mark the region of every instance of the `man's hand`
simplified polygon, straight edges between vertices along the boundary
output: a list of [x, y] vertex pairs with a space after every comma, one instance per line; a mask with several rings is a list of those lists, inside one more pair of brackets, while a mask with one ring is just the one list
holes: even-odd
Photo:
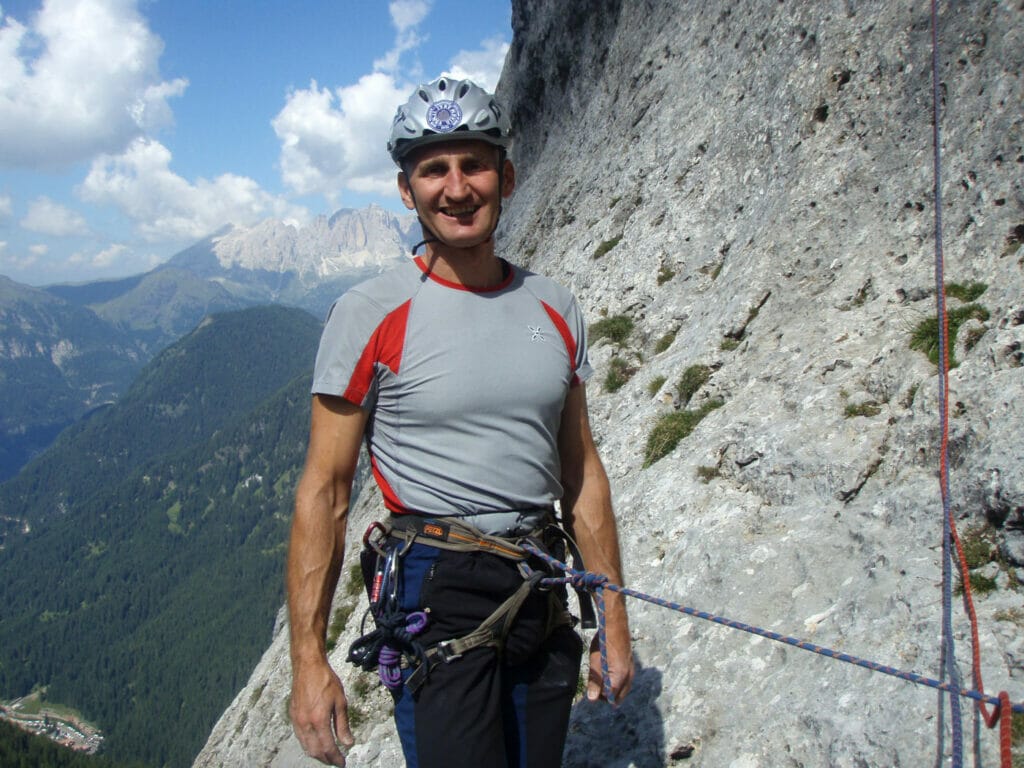
[[[616, 705], [620, 704], [630, 690], [634, 674], [634, 665], [628, 625], [625, 621], [606, 624], [607, 657], [612, 694]], [[596, 633], [590, 645], [589, 671], [586, 695], [588, 700], [595, 701], [605, 698], [602, 668], [598, 635]]]
[[306, 754], [327, 765], [345, 766], [345, 756], [338, 746], [351, 747], [354, 743], [347, 716], [347, 700], [340, 679], [326, 662], [296, 669], [294, 675], [290, 707], [290, 715], [295, 733]]

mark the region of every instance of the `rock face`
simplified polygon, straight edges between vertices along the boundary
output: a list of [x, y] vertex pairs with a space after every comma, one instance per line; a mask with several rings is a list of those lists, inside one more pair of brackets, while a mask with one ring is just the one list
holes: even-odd
[[[940, 416], [937, 366], [909, 344], [916, 330], [925, 349], [936, 302], [929, 16], [920, 2], [702, 3], [674, 0], [515, 0], [514, 38], [500, 88], [521, 130], [515, 151], [520, 184], [503, 220], [501, 253], [572, 286], [592, 320], [613, 320], [630, 332], [624, 342], [594, 338], [590, 419], [613, 484], [629, 585], [643, 592], [930, 677], [940, 677], [942, 507], [939, 494]], [[1023, 9], [1019, 3], [950, 4], [940, 18], [943, 244], [948, 307], [959, 326], [949, 381], [949, 453], [952, 512], [989, 592], [976, 595], [985, 686], [1024, 700], [1024, 490], [1018, 434], [1024, 419], [1024, 249]], [[633, 692], [620, 708], [577, 704], [565, 757], [565, 766], [902, 766], [932, 764], [951, 743], [935, 691], [636, 601], [630, 609], [639, 672]], [[286, 724], [287, 666], [285, 634], [281, 633], [195, 764], [306, 766]], [[352, 699], [367, 714], [349, 765], [388, 766], [402, 763], [383, 696], [374, 688]], [[663, 416], [686, 410], [706, 416], [659, 460], [644, 454], [649, 437]], [[965, 685], [970, 685], [968, 624], [956, 604], [954, 632]], [[352, 541], [379, 509], [379, 495], [367, 491], [353, 515]], [[343, 660], [351, 625], [332, 658], [352, 692], [366, 690]], [[980, 751], [995, 761], [995, 735], [982, 729]], [[337, 606], [357, 601], [339, 590]]]

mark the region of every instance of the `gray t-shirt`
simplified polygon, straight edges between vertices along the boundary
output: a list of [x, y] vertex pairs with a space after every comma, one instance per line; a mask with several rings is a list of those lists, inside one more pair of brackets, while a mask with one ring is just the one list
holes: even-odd
[[[347, 291], [330, 310], [318, 351], [312, 392], [342, 397], [370, 411], [366, 437], [374, 474], [392, 513], [471, 516], [549, 506], [562, 495], [557, 437], [567, 390], [593, 374], [587, 356], [584, 319], [572, 293], [547, 278], [507, 264], [507, 276], [498, 286], [471, 290], [431, 275], [420, 257]], [[503, 532], [500, 524], [488, 532]], [[473, 523], [487, 530], [478, 518]]]

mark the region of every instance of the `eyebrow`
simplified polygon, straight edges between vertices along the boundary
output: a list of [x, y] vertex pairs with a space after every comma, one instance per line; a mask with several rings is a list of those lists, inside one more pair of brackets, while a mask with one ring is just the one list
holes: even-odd
[[[468, 153], [456, 155], [454, 162], [459, 165], [467, 163], [475, 163], [483, 165], [490, 165], [497, 166], [490, 157], [481, 153], [467, 152]], [[439, 157], [421, 161], [416, 167], [417, 172], [425, 172], [448, 167], [452, 162], [446, 157], [444, 158]]]

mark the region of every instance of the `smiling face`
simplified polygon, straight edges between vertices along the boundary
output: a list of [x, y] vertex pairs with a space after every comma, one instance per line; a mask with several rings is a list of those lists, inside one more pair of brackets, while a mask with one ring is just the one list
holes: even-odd
[[[513, 165], [507, 160], [501, 161], [499, 149], [485, 142], [476, 140], [446, 142], [426, 146], [412, 153], [404, 164], [404, 171], [397, 177], [403, 202], [411, 210], [416, 210], [423, 225], [445, 245], [454, 248], [473, 248], [490, 241], [500, 212], [501, 198], [511, 195], [515, 181]], [[504, 163], [504, 174], [499, 174], [499, 161]]]

